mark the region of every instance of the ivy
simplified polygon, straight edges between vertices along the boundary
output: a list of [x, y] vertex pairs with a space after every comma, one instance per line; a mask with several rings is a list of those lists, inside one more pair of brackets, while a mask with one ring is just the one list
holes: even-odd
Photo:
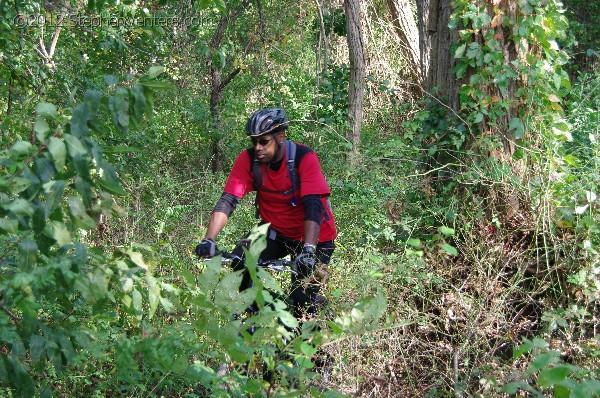
[[[454, 45], [452, 50], [457, 63], [454, 71], [457, 77], [465, 82], [460, 92], [461, 109], [466, 116], [467, 122], [482, 132], [491, 129], [517, 140], [532, 139], [527, 133], [536, 130], [546, 132], [549, 138], [555, 136], [560, 139], [565, 138], [564, 129], [559, 127], [565, 121], [559, 104], [570, 87], [568, 76], [562, 67], [568, 58], [556, 43], [565, 36], [567, 22], [560, 4], [555, 1], [520, 1], [513, 11], [506, 2], [477, 3], [461, 0], [452, 1], [454, 10], [449, 27], [459, 30], [459, 41]], [[504, 118], [509, 115], [508, 124]]]

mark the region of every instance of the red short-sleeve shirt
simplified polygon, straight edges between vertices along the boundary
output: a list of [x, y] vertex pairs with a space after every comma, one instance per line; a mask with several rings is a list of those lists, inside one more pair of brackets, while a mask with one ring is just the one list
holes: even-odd
[[[299, 163], [296, 172], [300, 181], [300, 192], [296, 192], [297, 205], [293, 206], [291, 202], [292, 196], [282, 194], [290, 190], [292, 185], [286, 164], [287, 158], [286, 152], [281, 167], [277, 170], [270, 169], [267, 164], [262, 164], [262, 188], [258, 193], [259, 213], [262, 220], [271, 223], [272, 228], [285, 237], [300, 241], [304, 241], [304, 207], [300, 198], [307, 195], [320, 195], [328, 216], [320, 225], [319, 242], [330, 241], [336, 238], [337, 234], [333, 215], [327, 199], [330, 194], [330, 190], [322, 173], [318, 158], [315, 152], [304, 146], [306, 150]], [[251, 155], [247, 149], [238, 155], [225, 185], [224, 192], [243, 198], [248, 193], [255, 190]], [[303, 145], [296, 143], [297, 147]]]

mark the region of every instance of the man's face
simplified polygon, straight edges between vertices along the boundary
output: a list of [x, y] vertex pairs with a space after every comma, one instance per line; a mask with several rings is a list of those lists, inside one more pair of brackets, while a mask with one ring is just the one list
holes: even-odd
[[[277, 153], [277, 149], [279, 145], [285, 138], [285, 133], [278, 133], [276, 134], [267, 134], [255, 137], [251, 137], [252, 146], [255, 150], [255, 158], [261, 163], [268, 163], [272, 161], [276, 161], [280, 159], [274, 159], [274, 157]], [[279, 152], [278, 157], [282, 157], [284, 152]]]

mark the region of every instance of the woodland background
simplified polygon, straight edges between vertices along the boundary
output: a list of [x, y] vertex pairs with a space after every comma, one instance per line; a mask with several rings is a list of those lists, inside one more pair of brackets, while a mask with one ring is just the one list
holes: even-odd
[[[600, 2], [593, 0], [474, 0], [320, 0], [285, 3], [268, 0], [133, 1], [101, 0], [44, 1], [12, 0], [0, 3], [0, 395], [9, 397], [126, 396], [320, 396], [324, 397], [471, 396], [591, 397], [600, 395], [599, 283], [600, 75], [598, 67]], [[289, 136], [316, 149], [332, 191], [331, 198], [340, 234], [325, 289], [330, 307], [283, 345], [284, 324], [296, 326], [285, 306], [266, 291], [286, 279], [260, 271], [249, 294], [235, 294], [241, 278], [216, 262], [202, 263], [193, 255], [236, 154], [249, 145], [242, 129], [250, 112], [268, 106], [283, 106], [291, 120]], [[225, 250], [255, 224], [253, 202], [250, 197], [241, 204], [217, 243]], [[252, 322], [260, 326], [253, 336], [232, 315], [256, 299], [265, 308]], [[315, 360], [325, 352], [335, 360], [327, 372], [314, 372]], [[255, 258], [262, 244], [259, 232], [248, 257]]]

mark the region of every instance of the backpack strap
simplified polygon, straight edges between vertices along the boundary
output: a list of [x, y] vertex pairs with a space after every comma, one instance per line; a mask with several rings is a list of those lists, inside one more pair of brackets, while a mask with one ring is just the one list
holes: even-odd
[[252, 163], [252, 167], [254, 179], [254, 186], [256, 190], [257, 191], [261, 189], [262, 185], [262, 168], [260, 163], [257, 158], [253, 156], [254, 158]]
[[258, 193], [262, 186], [262, 168], [260, 162], [255, 157], [253, 151], [253, 160], [252, 165], [254, 180], [254, 186], [256, 191], [255, 202], [254, 200], [255, 210], [255, 218], [260, 219], [258, 200]]
[[290, 190], [283, 192], [285, 196], [292, 195], [292, 199], [295, 205], [297, 204], [294, 192], [300, 188], [300, 183], [299, 178], [295, 170], [295, 158], [297, 145], [292, 141], [286, 139], [287, 153], [288, 158], [287, 163], [289, 176], [292, 186]]

